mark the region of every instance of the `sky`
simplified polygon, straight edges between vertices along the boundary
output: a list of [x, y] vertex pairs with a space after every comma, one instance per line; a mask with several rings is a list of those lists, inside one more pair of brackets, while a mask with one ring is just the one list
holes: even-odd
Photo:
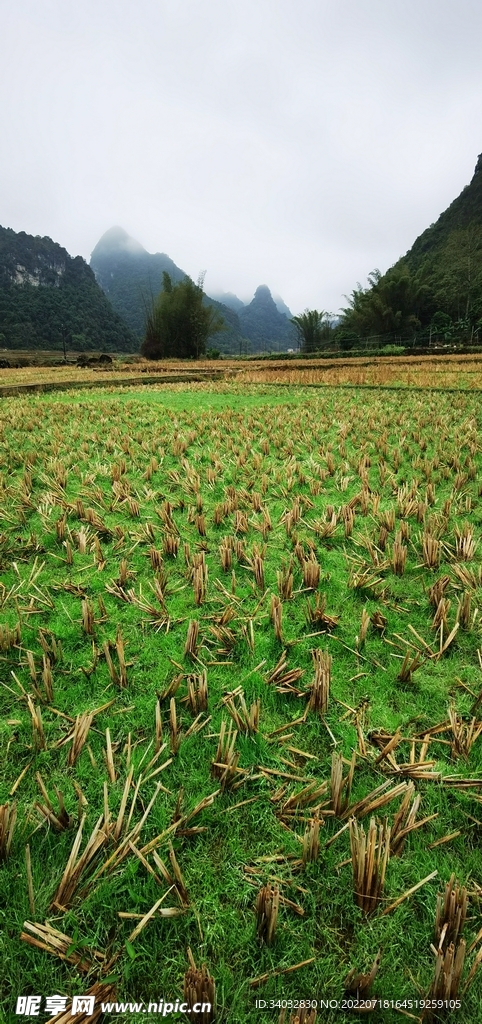
[[258, 284], [267, 284], [297, 315], [307, 307], [337, 313], [353, 289], [376, 267], [383, 272], [399, 258], [471, 180], [482, 141], [481, 0], [183, 0], [41, 0], [3, 1], [0, 43], [0, 225], [48, 237], [87, 259], [101, 234], [119, 224], [151, 252], [165, 252], [194, 279], [204, 270], [206, 292], [230, 291], [249, 302]]

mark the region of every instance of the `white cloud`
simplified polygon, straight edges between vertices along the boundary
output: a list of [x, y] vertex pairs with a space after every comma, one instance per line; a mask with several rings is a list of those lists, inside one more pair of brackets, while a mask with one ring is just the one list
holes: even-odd
[[390, 0], [246, 0], [138, 0], [84, 0], [83, 5], [19, 0], [4, 12], [0, 48], [0, 134], [4, 159], [0, 171], [0, 223], [18, 230], [49, 235], [73, 252], [88, 257], [99, 237], [111, 224], [121, 224], [150, 251], [165, 251], [193, 277], [206, 268], [206, 287], [249, 295], [264, 281], [297, 312], [308, 306], [337, 310], [344, 296], [376, 266], [386, 270], [469, 182], [480, 147], [474, 130], [481, 122], [482, 92], [479, 51], [482, 7], [473, 0]]

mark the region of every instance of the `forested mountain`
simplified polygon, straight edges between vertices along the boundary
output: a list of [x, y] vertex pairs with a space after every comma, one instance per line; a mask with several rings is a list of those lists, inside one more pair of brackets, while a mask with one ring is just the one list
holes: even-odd
[[182, 280], [187, 275], [164, 253], [150, 254], [121, 227], [113, 227], [104, 233], [91, 254], [90, 265], [100, 286], [109, 299], [113, 307], [140, 340], [143, 336], [147, 310], [161, 289], [163, 271], [167, 272], [174, 283]]
[[[164, 253], [151, 254], [120, 227], [113, 227], [102, 236], [91, 254], [90, 265], [95, 274], [96, 279], [117, 312], [141, 341], [144, 337], [146, 318], [162, 287], [163, 273], [167, 272], [173, 284], [183, 280], [187, 275]], [[241, 328], [235, 311], [206, 295], [205, 302], [214, 306], [222, 314], [227, 328], [215, 337], [215, 346], [225, 352], [237, 351], [241, 338]]]
[[480, 155], [471, 182], [433, 225], [423, 232], [406, 255], [403, 262], [411, 274], [424, 277], [432, 293], [434, 305], [455, 319], [467, 317], [477, 321], [482, 315], [482, 155]]
[[[247, 303], [243, 302], [238, 296], [230, 292], [224, 292], [222, 293], [214, 293], [213, 298], [239, 313], [246, 308]], [[271, 295], [279, 312], [284, 314], [289, 320], [292, 316], [292, 313], [281, 297], [275, 295]]]
[[0, 347], [11, 349], [62, 349], [64, 345], [77, 350], [134, 351], [138, 349], [138, 341], [121, 318], [115, 313], [96, 281], [93, 272], [81, 257], [71, 257], [65, 249], [47, 237], [33, 236], [7, 228], [0, 227]]
[[471, 341], [482, 338], [482, 156], [479, 156], [472, 181], [432, 225], [419, 236], [408, 253], [383, 275], [374, 270], [369, 276], [369, 288], [359, 286], [352, 293], [341, 324], [341, 331], [346, 336], [392, 335], [416, 343], [429, 339]]
[[238, 313], [240, 311], [245, 307], [245, 303], [233, 293], [229, 292], [223, 292], [221, 293], [213, 293], [212, 298]]
[[266, 285], [262, 285], [257, 288], [253, 300], [238, 313], [243, 333], [251, 341], [251, 351], [270, 350], [284, 351], [289, 347], [293, 347], [297, 344], [296, 331], [286, 315], [279, 311], [269, 289]]
[[[167, 272], [173, 284], [182, 280], [187, 276], [165, 253], [151, 254], [119, 227], [113, 227], [103, 235], [92, 252], [90, 264], [101, 287], [117, 312], [141, 341], [144, 337], [146, 318], [162, 288], [163, 272]], [[280, 298], [275, 304], [268, 288], [261, 285], [250, 304], [246, 305], [233, 293], [222, 293], [213, 297], [205, 295], [204, 302], [213, 306], [224, 317], [225, 329], [211, 338], [213, 346], [224, 353], [256, 352], [274, 349], [284, 350], [294, 341], [294, 333], [288, 319], [291, 313]]]

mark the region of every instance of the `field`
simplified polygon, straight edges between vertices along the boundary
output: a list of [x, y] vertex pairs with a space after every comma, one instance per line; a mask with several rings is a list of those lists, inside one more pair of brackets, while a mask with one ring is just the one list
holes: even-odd
[[[402, 1003], [372, 1009], [373, 1022], [422, 1018], [421, 999], [461, 999], [461, 1008], [448, 1017], [463, 1023], [479, 1020], [482, 992], [480, 904], [482, 893], [482, 637], [480, 624], [482, 488], [479, 395], [482, 373], [466, 361], [467, 380], [446, 364], [445, 390], [410, 390], [397, 362], [399, 390], [330, 387], [348, 381], [293, 379], [294, 367], [268, 367], [261, 384], [247, 363], [232, 381], [2, 398], [0, 501], [0, 660], [1, 740], [0, 851], [3, 898], [1, 945], [3, 1021], [14, 1021], [17, 996], [95, 993], [100, 1001], [154, 1002], [181, 999], [192, 955], [189, 982], [204, 999], [216, 987], [216, 1022], [298, 1021], [279, 1001], [377, 999]], [[318, 1023], [359, 1020], [352, 1011], [318, 1008]], [[117, 1012], [104, 1019], [146, 1020], [145, 1014]], [[311, 1008], [300, 1022], [315, 1024]]]
[[[136, 385], [142, 380], [191, 375], [196, 377], [233, 379], [242, 384], [258, 383], [291, 385], [295, 384], [331, 386], [347, 385], [428, 388], [482, 389], [482, 355], [442, 355], [435, 353], [429, 356], [372, 357], [368, 355], [301, 359], [223, 359], [219, 361], [199, 360], [194, 363], [177, 360], [148, 361], [139, 357], [115, 357], [112, 367], [78, 368], [75, 363], [57, 366], [49, 365], [54, 353], [33, 356], [21, 352], [18, 357], [22, 365], [0, 370], [0, 398], [6, 389], [27, 386], [46, 389], [51, 385], [66, 387], [76, 384], [109, 387], [122, 383]], [[35, 357], [47, 365], [35, 365]]]

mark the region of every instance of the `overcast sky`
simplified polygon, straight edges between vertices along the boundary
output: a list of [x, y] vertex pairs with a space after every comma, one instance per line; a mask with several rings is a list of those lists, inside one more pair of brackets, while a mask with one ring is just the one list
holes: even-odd
[[193, 278], [206, 269], [206, 291], [232, 291], [249, 302], [258, 284], [265, 283], [298, 314], [306, 307], [338, 311], [348, 293], [376, 267], [386, 270], [470, 181], [482, 145], [481, 0], [141, 0], [18, 0], [2, 3], [0, 41], [0, 224], [51, 238], [87, 259], [103, 231], [121, 225], [151, 252], [164, 251]]

